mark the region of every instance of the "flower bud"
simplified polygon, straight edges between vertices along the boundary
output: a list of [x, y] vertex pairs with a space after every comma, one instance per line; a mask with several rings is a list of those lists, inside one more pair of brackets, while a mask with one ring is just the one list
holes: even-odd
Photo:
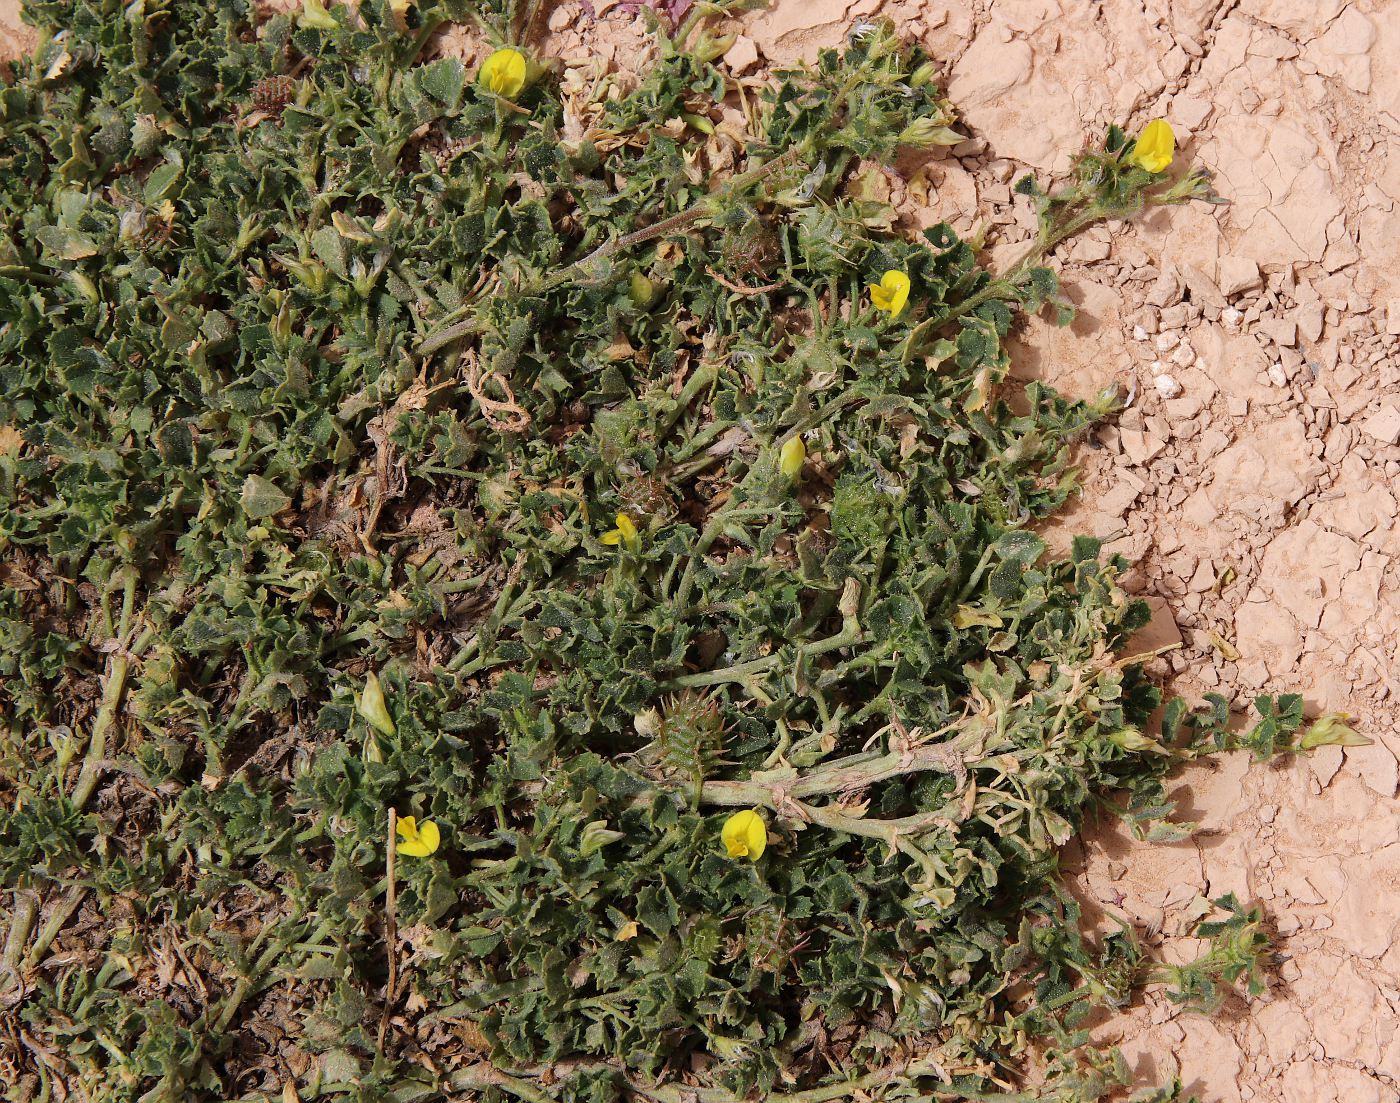
[[900, 133], [898, 141], [901, 145], [916, 148], [927, 148], [956, 145], [965, 140], [965, 136], [960, 134], [931, 117], [922, 117], [914, 120]]
[[69, 278], [82, 296], [91, 302], [95, 303], [99, 301], [100, 297], [97, 287], [91, 279], [83, 272], [74, 269], [67, 273]]
[[1348, 747], [1354, 747], [1371, 745], [1373, 741], [1359, 734], [1346, 723], [1350, 716], [1344, 713], [1331, 713], [1323, 716], [1313, 723], [1300, 739], [1299, 747], [1303, 750], [1310, 750], [1329, 745]]
[[779, 463], [780, 469], [783, 475], [788, 478], [795, 478], [800, 472], [806, 457], [806, 450], [805, 445], [800, 435], [795, 435], [784, 444], [780, 450]]
[[929, 84], [932, 80], [936, 72], [936, 67], [931, 60], [920, 65], [910, 76], [907, 83], [912, 87], [916, 88]]
[[1162, 748], [1158, 742], [1131, 728], [1124, 728], [1106, 735], [1108, 741], [1126, 751], [1135, 753], [1152, 752], [1161, 752]]
[[396, 730], [393, 720], [389, 713], [380, 681], [375, 673], [371, 672], [366, 676], [364, 687], [357, 704], [358, 713], [376, 730], [386, 735], [394, 735]]
[[580, 850], [583, 855], [590, 855], [605, 846], [625, 838], [627, 833], [621, 831], [609, 829], [605, 820], [597, 820], [586, 824], [581, 833], [580, 840]]
[[698, 60], [702, 62], [710, 62], [724, 55], [734, 44], [736, 37], [733, 33], [716, 38], [702, 32], [698, 37], [696, 44], [690, 52]]

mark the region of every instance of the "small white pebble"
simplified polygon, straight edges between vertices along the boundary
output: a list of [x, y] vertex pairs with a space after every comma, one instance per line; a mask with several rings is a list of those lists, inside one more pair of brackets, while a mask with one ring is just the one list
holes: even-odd
[[1269, 380], [1274, 385], [1281, 388], [1287, 386], [1288, 378], [1280, 362], [1275, 362], [1269, 366], [1267, 372]]
[[1184, 342], [1176, 348], [1171, 358], [1172, 362], [1181, 367], [1185, 367], [1190, 365], [1195, 361], [1196, 357], [1195, 351], [1189, 343]]
[[1227, 327], [1234, 328], [1238, 328], [1243, 320], [1243, 313], [1234, 307], [1228, 307], [1221, 312], [1221, 320]]
[[1170, 374], [1162, 373], [1154, 376], [1154, 385], [1161, 396], [1166, 399], [1173, 399], [1180, 396], [1183, 388], [1179, 382]]
[[1163, 332], [1158, 335], [1155, 342], [1157, 350], [1164, 353], [1169, 351], [1176, 347], [1180, 340], [1179, 335], [1173, 332]]
[[1150, 336], [1146, 329], [1139, 324], [1134, 326], [1133, 333], [1134, 339], [1140, 341], [1146, 341]]

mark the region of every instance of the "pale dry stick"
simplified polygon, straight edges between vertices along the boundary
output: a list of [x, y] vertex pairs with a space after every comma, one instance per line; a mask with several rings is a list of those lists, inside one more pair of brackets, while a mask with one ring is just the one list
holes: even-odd
[[[465, 365], [465, 386], [478, 405], [492, 429], [498, 432], [521, 432], [531, 424], [532, 417], [516, 400], [514, 392], [508, 381], [493, 369], [481, 370], [479, 359], [471, 349], [462, 354]], [[504, 400], [492, 399], [484, 390], [488, 383], [493, 383], [504, 393]]]
[[782, 282], [778, 282], [756, 287], [751, 287], [731, 281], [725, 277], [712, 266], [707, 265], [706, 270], [709, 275], [725, 288], [733, 293], [748, 296], [756, 296], [779, 291], [786, 285]]
[[385, 930], [388, 976], [384, 1004], [378, 1029], [377, 1048], [382, 1051], [391, 1012], [397, 996], [398, 983], [397, 908], [396, 881], [396, 851], [397, 813], [396, 808], [391, 806], [388, 811], [388, 832], [386, 862], [386, 885]]

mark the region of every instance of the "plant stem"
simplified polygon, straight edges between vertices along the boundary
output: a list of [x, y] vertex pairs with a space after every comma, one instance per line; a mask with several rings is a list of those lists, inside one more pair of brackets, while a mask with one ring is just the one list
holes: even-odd
[[30, 948], [26, 957], [26, 964], [32, 967], [39, 964], [43, 956], [86, 895], [87, 887], [79, 885], [70, 889], [67, 895], [54, 911], [41, 929], [37, 938]]
[[657, 237], [665, 236], [714, 213], [718, 196], [735, 194], [759, 182], [793, 163], [803, 153], [803, 146], [794, 146], [782, 154], [735, 177], [720, 191], [703, 197], [686, 210], [666, 218], [655, 224], [609, 240], [578, 261], [560, 270], [527, 293], [539, 294], [569, 281], [575, 269], [586, 269], [597, 261]]
[[95, 788], [106, 754], [107, 732], [113, 723], [122, 698], [129, 669], [129, 658], [120, 654], [113, 656], [101, 705], [90, 738], [80, 773], [70, 797], [75, 809], [81, 810], [90, 798]]
[[777, 654], [764, 656], [720, 670], [708, 671], [679, 676], [666, 682], [666, 688], [691, 688], [745, 681], [749, 675], [770, 670], [780, 662], [781, 656]]
[[[764, 1098], [766, 1103], [830, 1103], [835, 1100], [864, 1095], [874, 1089], [898, 1081], [929, 1077], [945, 1081], [949, 1074], [974, 1071], [973, 1067], [951, 1066], [946, 1068], [930, 1058], [905, 1063], [896, 1062], [858, 1078], [788, 1093], [769, 1093]], [[479, 1091], [494, 1086], [529, 1103], [557, 1103], [553, 1098], [524, 1079], [539, 1076], [546, 1069], [516, 1070], [508, 1074], [482, 1062], [455, 1072], [447, 1079], [451, 1091]], [[634, 1095], [662, 1103], [737, 1103], [736, 1096], [723, 1089], [684, 1084], [642, 1085], [629, 1078], [628, 1085]], [[551, 1074], [561, 1077], [576, 1073], [604, 1069], [620, 1071], [612, 1064], [591, 1062], [547, 1069]], [[964, 1099], [979, 1099], [983, 1097], [961, 1095], [952, 1091], [944, 1092], [935, 1089], [935, 1094]], [[997, 1100], [1016, 1103], [1016, 1097], [996, 1096]]]
[[38, 915], [38, 901], [35, 892], [25, 889], [16, 889], [13, 895], [14, 901], [9, 932], [0, 961], [0, 970], [4, 975], [0, 980], [0, 991], [13, 984], [21, 981], [20, 964], [25, 945]]
[[[124, 693], [132, 654], [130, 650], [135, 590], [138, 578], [135, 568], [127, 568], [121, 613], [115, 640], [118, 649], [113, 652], [102, 701], [89, 740], [81, 770], [70, 797], [75, 809], [82, 810], [94, 792], [106, 755], [108, 730], [114, 722]], [[148, 628], [133, 647], [137, 653], [145, 649], [154, 632]]]

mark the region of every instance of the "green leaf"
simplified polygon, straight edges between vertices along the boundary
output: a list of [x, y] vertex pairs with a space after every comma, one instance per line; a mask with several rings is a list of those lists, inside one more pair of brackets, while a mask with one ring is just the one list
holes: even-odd
[[40, 243], [62, 260], [74, 261], [83, 259], [96, 255], [99, 249], [97, 242], [89, 236], [71, 229], [54, 226], [40, 228], [36, 235]]
[[243, 485], [240, 500], [243, 509], [249, 518], [255, 520], [262, 520], [272, 516], [289, 507], [291, 501], [290, 497], [269, 480], [257, 475], [249, 475]]
[[167, 162], [154, 169], [147, 178], [143, 191], [144, 199], [147, 205], [154, 207], [175, 194], [182, 172], [181, 165]]

